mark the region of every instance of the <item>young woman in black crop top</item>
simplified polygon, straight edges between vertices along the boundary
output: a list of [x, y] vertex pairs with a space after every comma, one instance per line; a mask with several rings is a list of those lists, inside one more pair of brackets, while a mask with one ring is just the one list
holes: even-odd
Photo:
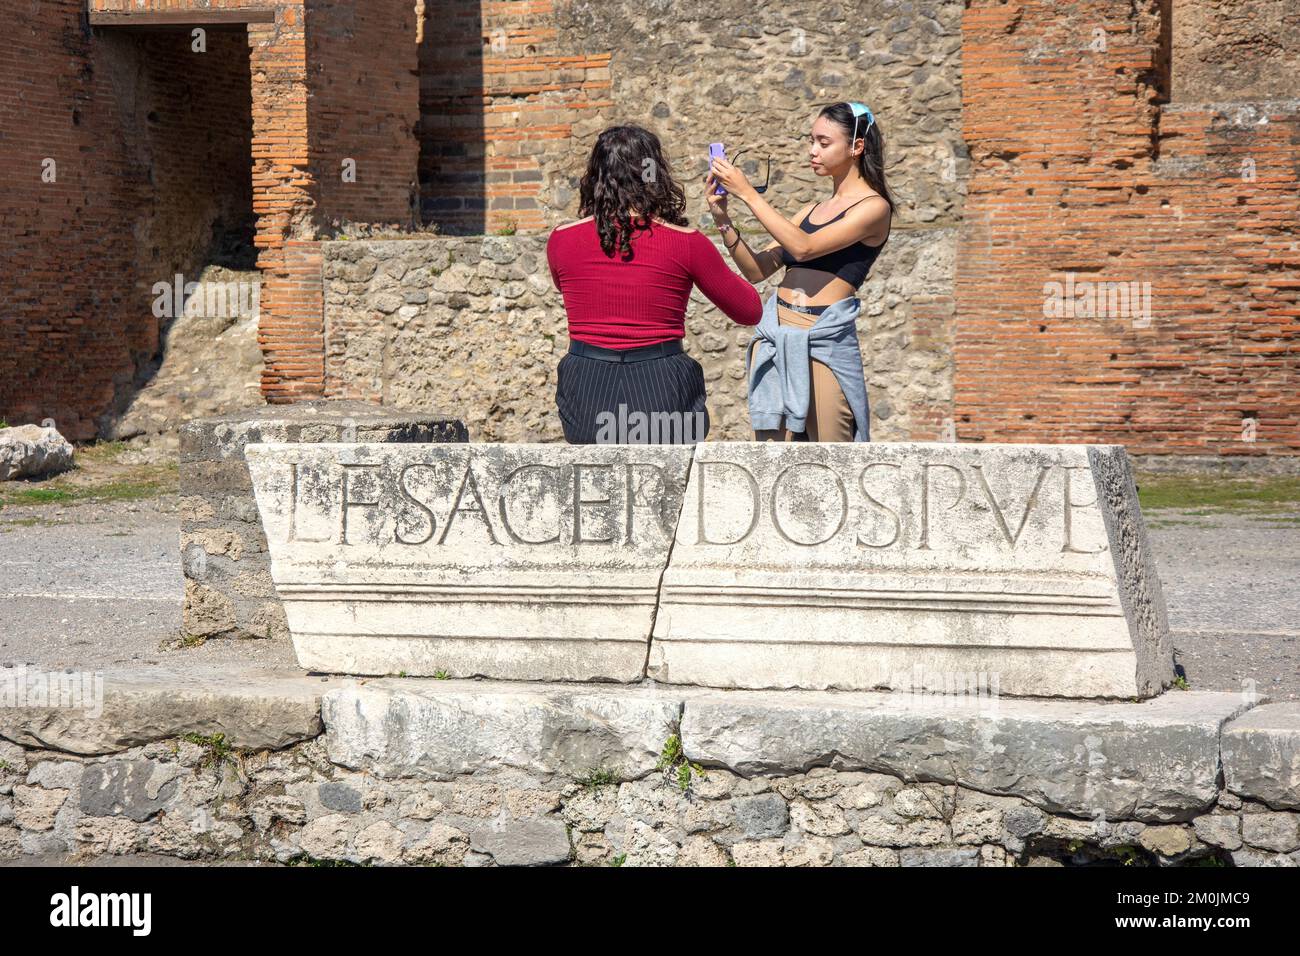
[[[872, 112], [861, 104], [844, 102], [828, 105], [819, 112], [809, 135], [808, 156], [814, 174], [831, 179], [832, 194], [825, 200], [807, 205], [788, 220], [759, 194], [741, 170], [723, 158], [714, 160], [705, 179], [705, 195], [727, 248], [742, 274], [756, 284], [785, 269], [776, 297], [776, 311], [780, 324], [812, 328], [827, 307], [843, 308], [861, 286], [889, 236], [894, 202], [885, 181], [882, 134]], [[811, 370], [812, 394], [804, 433], [758, 433], [758, 438], [815, 441], [852, 440], [854, 422], [839, 382], [824, 365], [815, 361]], [[726, 207], [730, 195], [744, 203], [775, 241], [761, 250], [754, 252], [735, 230]], [[713, 196], [716, 184], [728, 190], [726, 195]]]

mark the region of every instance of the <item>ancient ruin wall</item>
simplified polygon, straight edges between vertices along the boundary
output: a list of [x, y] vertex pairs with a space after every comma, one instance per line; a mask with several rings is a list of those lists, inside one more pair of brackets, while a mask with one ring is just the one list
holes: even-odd
[[213, 31], [203, 55], [192, 53], [187, 34], [92, 34], [83, 21], [84, 3], [62, 0], [41, 6], [39, 15], [21, 8], [0, 42], [0, 137], [7, 185], [0, 257], [5, 302], [0, 309], [0, 417], [15, 423], [53, 417], [63, 433], [77, 439], [92, 438], [148, 370], [165, 317], [154, 316], [152, 285], [179, 272], [195, 279], [216, 237], [247, 225], [251, 201], [248, 180], [248, 53], [242, 35]]
[[[555, 408], [555, 368], [568, 343], [563, 307], [546, 268], [545, 235], [324, 242], [326, 397], [359, 399], [404, 408], [446, 408], [463, 418], [473, 441], [559, 441], [563, 438]], [[944, 395], [951, 379], [942, 324], [924, 311], [944, 308], [934, 292], [952, 273], [953, 230], [899, 233], [891, 240], [893, 269], [876, 275], [863, 287], [864, 311], [859, 321], [871, 405], [873, 438], [897, 440], [938, 432], [943, 422], [925, 417], [936, 395]], [[751, 440], [744, 375], [744, 350], [754, 330], [734, 324], [696, 291], [688, 304], [686, 347], [705, 369], [712, 439]]]
[[[1159, 2], [1122, 3], [1104, 0], [1000, 2], [974, 0], [964, 13], [963, 130], [972, 161], [956, 276], [956, 406], [958, 439], [974, 441], [1118, 442], [1137, 454], [1282, 455], [1300, 451], [1300, 392], [1296, 378], [1300, 255], [1293, 239], [1300, 217], [1296, 144], [1300, 139], [1300, 105], [1294, 99], [1228, 104], [1168, 103], [1171, 81], [1166, 32], [1170, 23]], [[1193, 62], [1187, 50], [1174, 47], [1172, 86], [1180, 88], [1176, 70]]]

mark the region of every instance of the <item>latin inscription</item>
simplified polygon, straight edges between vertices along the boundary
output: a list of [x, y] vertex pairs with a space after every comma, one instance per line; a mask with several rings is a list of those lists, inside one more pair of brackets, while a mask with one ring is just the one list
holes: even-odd
[[351, 463], [289, 464], [288, 540], [423, 547], [473, 541], [486, 546], [626, 546], [673, 537], [685, 504], [693, 521], [682, 539], [696, 545], [735, 547], [771, 531], [779, 545], [800, 548], [849, 544], [864, 551], [937, 551], [971, 543], [972, 535], [1009, 551], [1031, 547], [1085, 555], [1107, 550], [1093, 513], [1095, 490], [1087, 465], [1042, 464], [996, 469], [980, 464], [880, 460], [841, 469], [816, 461], [793, 462], [759, 475], [739, 462], [696, 460], [695, 500], [683, 503], [683, 491], [660, 465], [648, 462], [522, 463], [505, 472], [471, 456], [460, 461], [411, 462], [396, 466]]

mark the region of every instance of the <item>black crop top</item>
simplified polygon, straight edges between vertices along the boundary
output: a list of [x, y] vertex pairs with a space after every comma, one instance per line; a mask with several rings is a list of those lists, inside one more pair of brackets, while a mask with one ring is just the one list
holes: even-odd
[[[782, 248], [782, 261], [785, 266], [796, 266], [832, 273], [849, 283], [856, 290], [864, 281], [884, 245], [888, 241], [888, 237], [877, 246], [872, 246], [860, 241], [851, 245], [815, 258], [799, 262], [787, 251]], [[801, 221], [800, 228], [810, 234], [842, 218], [849, 209], [869, 197], [865, 197], [851, 205], [826, 223], [814, 225], [809, 222], [812, 210]]]

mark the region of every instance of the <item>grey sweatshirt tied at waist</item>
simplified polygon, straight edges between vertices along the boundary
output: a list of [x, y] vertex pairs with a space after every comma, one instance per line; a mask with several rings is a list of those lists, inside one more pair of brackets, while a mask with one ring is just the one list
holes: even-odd
[[783, 427], [793, 432], [804, 432], [810, 403], [810, 360], [816, 360], [828, 366], [834, 374], [854, 416], [854, 441], [869, 441], [868, 401], [856, 328], [860, 305], [856, 296], [842, 299], [827, 307], [810, 328], [781, 325], [777, 316], [775, 290], [767, 301], [754, 337], [748, 344], [746, 358], [751, 425], [754, 430], [779, 429]]

